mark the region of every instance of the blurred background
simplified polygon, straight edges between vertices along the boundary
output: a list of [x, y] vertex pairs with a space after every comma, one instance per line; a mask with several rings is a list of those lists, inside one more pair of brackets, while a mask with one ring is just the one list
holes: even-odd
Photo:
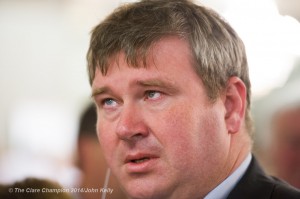
[[[75, 187], [81, 174], [75, 163], [79, 120], [81, 113], [90, 102], [90, 88], [88, 82], [86, 67], [86, 53], [88, 48], [91, 29], [119, 5], [130, 1], [108, 0], [0, 0], [0, 183], [11, 183], [29, 176], [44, 177], [56, 180], [66, 187]], [[244, 41], [246, 47], [250, 69], [250, 77], [252, 82], [254, 106], [254, 118], [265, 118], [264, 114], [270, 110], [255, 104], [268, 96], [276, 89], [284, 87], [297, 63], [297, 59], [300, 55], [300, 0], [262, 0], [258, 1], [244, 0], [200, 0], [199, 2], [216, 10], [234, 27]], [[258, 121], [256, 131], [263, 129]], [[259, 141], [262, 136], [256, 136]]]

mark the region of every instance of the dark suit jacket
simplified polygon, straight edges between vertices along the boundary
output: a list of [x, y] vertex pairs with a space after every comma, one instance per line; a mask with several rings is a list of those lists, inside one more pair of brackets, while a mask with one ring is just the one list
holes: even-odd
[[253, 157], [248, 169], [236, 186], [230, 193], [227, 199], [300, 199], [300, 190], [292, 187], [286, 183], [276, 178], [267, 176], [261, 168], [257, 162], [254, 157]]

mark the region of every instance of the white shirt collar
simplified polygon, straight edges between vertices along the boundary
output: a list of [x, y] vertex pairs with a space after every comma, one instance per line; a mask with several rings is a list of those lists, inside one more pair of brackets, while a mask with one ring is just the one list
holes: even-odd
[[206, 195], [204, 199], [226, 199], [229, 194], [233, 189], [245, 173], [247, 169], [250, 164], [252, 157], [251, 153], [249, 153], [245, 160], [242, 163], [235, 171], [220, 184], [216, 187], [210, 192]]

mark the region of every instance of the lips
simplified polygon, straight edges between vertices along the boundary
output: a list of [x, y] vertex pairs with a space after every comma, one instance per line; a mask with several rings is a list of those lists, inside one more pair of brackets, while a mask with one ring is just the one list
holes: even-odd
[[149, 160], [153, 158], [157, 158], [158, 157], [150, 154], [144, 154], [140, 153], [138, 154], [132, 155], [128, 155], [125, 160], [125, 163], [134, 163], [139, 164], [137, 163], [142, 163]]
[[144, 153], [139, 153], [137, 154], [131, 154], [126, 156], [125, 162], [125, 166], [128, 173], [146, 173], [150, 172], [154, 169], [158, 159], [158, 156], [152, 154]]

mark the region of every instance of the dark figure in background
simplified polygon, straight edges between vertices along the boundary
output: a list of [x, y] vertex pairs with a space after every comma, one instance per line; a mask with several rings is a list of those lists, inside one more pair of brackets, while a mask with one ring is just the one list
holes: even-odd
[[[85, 189], [92, 189], [92, 188], [100, 190], [104, 185], [105, 178], [107, 169], [108, 168], [102, 152], [97, 138], [96, 127], [96, 123], [97, 119], [95, 105], [89, 105], [82, 115], [80, 121], [78, 140], [78, 161], [79, 167], [82, 172], [81, 184], [80, 186]], [[125, 196], [120, 189], [114, 177], [115, 176], [110, 176], [109, 181], [108, 188], [114, 189], [113, 190], [112, 194], [106, 194], [106, 199], [120, 199], [125, 198]], [[101, 199], [101, 192], [79, 192], [79, 193], [83, 199]]]
[[251, 137], [250, 101], [251, 96], [246, 55], [243, 43], [234, 30], [214, 11], [186, 0], [144, 0], [139, 2], [120, 6], [92, 31], [91, 42], [87, 57], [89, 74], [93, 98], [97, 107], [97, 133], [106, 161], [128, 196], [135, 199], [232, 199], [275, 198], [288, 199], [300, 198], [300, 192], [290, 186], [270, 177], [266, 176], [251, 153], [252, 142]]

